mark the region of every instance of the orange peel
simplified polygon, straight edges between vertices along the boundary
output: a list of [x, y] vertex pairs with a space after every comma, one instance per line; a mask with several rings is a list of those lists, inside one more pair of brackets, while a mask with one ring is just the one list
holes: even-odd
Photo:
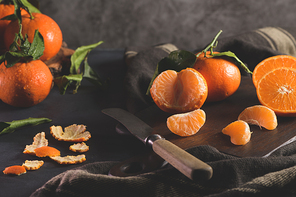
[[12, 166], [6, 167], [3, 172], [5, 174], [9, 174], [20, 175], [26, 173], [26, 171], [25, 167], [18, 165], [14, 165]]
[[76, 164], [84, 162], [86, 159], [85, 155], [83, 154], [75, 156], [69, 155], [63, 157], [59, 156], [55, 156], [49, 157], [53, 160], [60, 164]]
[[54, 156], [58, 156], [60, 155], [60, 151], [53, 147], [47, 146], [43, 146], [38, 148], [37, 148], [34, 150], [37, 157], [41, 157]]
[[83, 142], [81, 143], [77, 143], [70, 146], [69, 149], [70, 150], [74, 152], [78, 152], [82, 153], [83, 152], [87, 152], [89, 150], [89, 146], [88, 146]]
[[44, 163], [44, 161], [40, 160], [26, 160], [25, 163], [22, 164], [23, 167], [27, 170], [36, 170], [40, 168]]
[[79, 142], [88, 141], [91, 136], [90, 132], [86, 131], [86, 126], [84, 125], [78, 125], [74, 124], [65, 128], [63, 132], [63, 130], [61, 126], [54, 126], [54, 125], [50, 127], [50, 132], [54, 138], [60, 141]]
[[34, 136], [33, 141], [34, 142], [30, 145], [26, 145], [25, 149], [24, 149], [23, 153], [28, 154], [35, 155], [34, 149], [35, 151], [35, 149], [43, 146], [47, 146], [48, 145], [48, 141], [45, 137], [45, 132], [40, 132], [42, 133], [38, 133]]

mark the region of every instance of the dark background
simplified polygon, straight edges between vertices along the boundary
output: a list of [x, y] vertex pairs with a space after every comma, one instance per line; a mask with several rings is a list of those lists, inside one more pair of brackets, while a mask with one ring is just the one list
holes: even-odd
[[293, 0], [251, 0], [245, 1], [223, 0], [110, 0], [40, 0], [40, 10], [51, 17], [58, 23], [62, 30], [64, 38], [70, 48], [76, 48], [80, 46], [94, 43], [103, 40], [104, 44], [99, 48], [123, 48], [127, 46], [143, 46], [152, 45], [169, 42], [174, 44], [183, 49], [192, 50], [203, 47], [214, 37], [220, 29], [224, 30], [220, 37], [226, 37], [246, 31], [268, 26], [277, 26], [281, 27], [294, 26], [296, 21], [296, 2]]

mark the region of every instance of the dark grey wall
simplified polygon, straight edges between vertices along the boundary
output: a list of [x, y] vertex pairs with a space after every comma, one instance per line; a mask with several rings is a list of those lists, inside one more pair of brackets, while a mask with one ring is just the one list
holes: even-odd
[[104, 44], [99, 47], [104, 48], [123, 48], [127, 46], [148, 46], [168, 42], [175, 44], [180, 48], [190, 50], [203, 47], [207, 44], [220, 29], [224, 30], [220, 37], [227, 37], [247, 30], [251, 30], [266, 26], [278, 26], [283, 27], [296, 25], [296, 0], [40, 0], [40, 10], [54, 19], [61, 27], [65, 40], [69, 47], [73, 48], [94, 43], [103, 40]]

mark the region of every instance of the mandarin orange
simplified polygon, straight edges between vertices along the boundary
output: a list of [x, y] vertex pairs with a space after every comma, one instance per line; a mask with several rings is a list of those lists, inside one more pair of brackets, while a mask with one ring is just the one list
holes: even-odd
[[[33, 17], [32, 19], [29, 14], [22, 15], [22, 34], [24, 37], [27, 33], [29, 42], [32, 43], [34, 38], [35, 30], [39, 29], [39, 31], [43, 37], [44, 41], [44, 50], [43, 54], [40, 58], [40, 60], [45, 61], [50, 59], [56, 55], [59, 51], [62, 45], [63, 38], [61, 30], [57, 23], [53, 19], [46, 15], [39, 13], [32, 13]], [[17, 20], [10, 23], [7, 27], [4, 34], [5, 42], [6, 49], [9, 50], [10, 45], [14, 42], [15, 34], [19, 32], [19, 25]]]
[[205, 112], [201, 109], [197, 109], [191, 112], [176, 114], [169, 117], [168, 116], [167, 122], [167, 126], [171, 132], [172, 132], [177, 135], [182, 136], [190, 136], [196, 134], [204, 124], [206, 120], [206, 116]]
[[278, 124], [276, 115], [274, 111], [265, 106], [261, 105], [257, 105], [249, 107], [248, 107], [241, 112], [238, 117], [238, 120], [242, 120], [248, 123], [249, 124], [254, 124], [260, 126], [258, 127], [263, 127], [269, 130], [274, 130], [277, 126]]
[[16, 107], [29, 107], [37, 104], [43, 101], [47, 97], [51, 90], [53, 77], [48, 67], [40, 60], [37, 60], [26, 63], [22, 63], [20, 62], [11, 67], [6, 68], [4, 61], [0, 66], [0, 98], [3, 102]]
[[[241, 80], [241, 76], [239, 68], [227, 57], [210, 57], [210, 51], [207, 51], [207, 57], [204, 56], [204, 53], [201, 53], [196, 59], [196, 61], [193, 67], [195, 69], [202, 74], [206, 81], [208, 86], [208, 91], [207, 102], [220, 101], [232, 95], [238, 88], [240, 84]], [[213, 53], [218, 53], [217, 51]]]
[[203, 105], [207, 97], [208, 90], [206, 81], [202, 75], [196, 70], [191, 68], [187, 68], [177, 72], [173, 70], [167, 70], [158, 75], [155, 79], [150, 89], [150, 93], [156, 105], [161, 109], [166, 112], [173, 113], [181, 113], [188, 112], [193, 110], [198, 109]]
[[232, 143], [236, 145], [243, 145], [247, 144], [250, 140], [251, 136], [250, 128], [247, 122], [241, 120], [237, 120], [227, 125], [226, 127], [222, 129], [222, 133], [226, 135], [230, 136], [231, 140]]

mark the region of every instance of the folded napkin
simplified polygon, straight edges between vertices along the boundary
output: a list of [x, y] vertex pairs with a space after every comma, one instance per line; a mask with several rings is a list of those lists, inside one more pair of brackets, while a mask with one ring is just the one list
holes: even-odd
[[[30, 197], [75, 196], [194, 196], [209, 196], [213, 197], [230, 196], [296, 196], [296, 141], [280, 148], [267, 157], [261, 158], [256, 157], [244, 158], [240, 158], [221, 153], [215, 148], [208, 146], [200, 146], [189, 149], [188, 152], [206, 162], [213, 168], [214, 172], [212, 179], [206, 182], [194, 182], [169, 165], [157, 171], [124, 178], [107, 176], [109, 169], [119, 162], [99, 162], [87, 164], [81, 167], [60, 174], [50, 180], [44, 185], [33, 193]], [[283, 54], [296, 55], [296, 47], [295, 40], [296, 32], [291, 29], [285, 29], [272, 27], [269, 27], [243, 33], [233, 37], [218, 39], [219, 43], [216, 51], [232, 51], [252, 70], [261, 60], [274, 55]], [[158, 46], [148, 47], [128, 47], [126, 51], [127, 68], [126, 79], [127, 109], [134, 113], [139, 111], [151, 105], [152, 101], [145, 93], [158, 62], [172, 51], [178, 48], [171, 44], [163, 44]]]

